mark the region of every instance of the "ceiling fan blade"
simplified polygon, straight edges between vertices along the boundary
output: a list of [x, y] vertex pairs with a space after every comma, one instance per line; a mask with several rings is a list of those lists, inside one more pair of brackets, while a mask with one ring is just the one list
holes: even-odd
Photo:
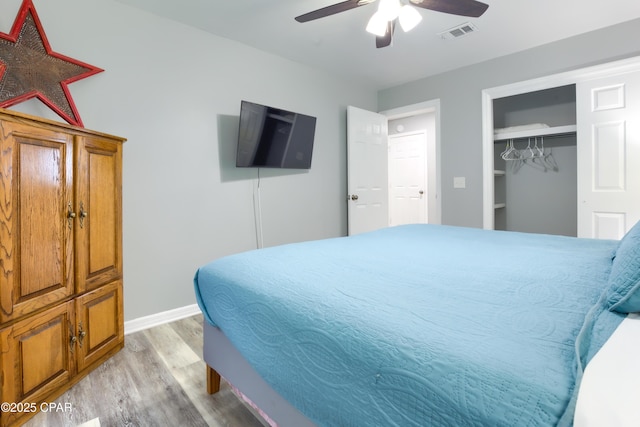
[[301, 23], [302, 23], [314, 20], [350, 10], [370, 3], [369, 1], [352, 0], [348, 0], [342, 2], [319, 9], [299, 16], [294, 19]]
[[381, 48], [386, 47], [391, 45], [394, 31], [395, 27], [395, 21], [389, 21], [387, 24], [387, 29], [384, 36], [376, 37], [376, 47]]
[[414, 6], [422, 8], [436, 11], [451, 14], [470, 17], [479, 17], [488, 9], [489, 5], [475, 0], [409, 0]]

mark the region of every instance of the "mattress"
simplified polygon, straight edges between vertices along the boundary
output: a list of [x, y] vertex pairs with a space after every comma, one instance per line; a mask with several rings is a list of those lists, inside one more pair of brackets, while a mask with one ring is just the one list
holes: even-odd
[[356, 236], [278, 246], [225, 257], [199, 268], [194, 281], [198, 301], [207, 321], [219, 328], [268, 384], [318, 426], [425, 426], [501, 426], [570, 425], [583, 368], [625, 317], [605, 309], [601, 299], [618, 242], [432, 225], [398, 226]]

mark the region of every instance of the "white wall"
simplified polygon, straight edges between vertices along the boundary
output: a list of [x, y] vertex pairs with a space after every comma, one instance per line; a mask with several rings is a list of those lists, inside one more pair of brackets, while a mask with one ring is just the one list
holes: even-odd
[[[256, 247], [253, 201], [257, 170], [235, 169], [235, 147], [241, 98], [313, 115], [318, 118], [312, 170], [299, 172], [261, 170], [262, 209], [264, 245], [346, 235], [346, 172], [345, 113], [347, 104], [369, 109], [376, 109], [376, 90], [303, 66], [109, 0], [33, 0], [53, 51], [102, 68], [106, 71], [70, 85], [70, 90], [86, 128], [126, 137], [123, 180], [125, 321], [195, 303], [192, 279], [197, 267], [215, 258]], [[20, 0], [3, 0], [0, 4], [0, 32], [9, 33], [19, 9]], [[57, 115], [33, 99], [11, 109], [59, 120]]]
[[[479, 227], [483, 225], [482, 204], [483, 200], [482, 161], [482, 90], [633, 56], [640, 56], [640, 18], [619, 25], [592, 32], [496, 59], [380, 91], [378, 96], [379, 110], [386, 110], [433, 99], [441, 99], [441, 159], [442, 193], [442, 219], [445, 224]], [[453, 177], [466, 177], [466, 189], [453, 189]]]

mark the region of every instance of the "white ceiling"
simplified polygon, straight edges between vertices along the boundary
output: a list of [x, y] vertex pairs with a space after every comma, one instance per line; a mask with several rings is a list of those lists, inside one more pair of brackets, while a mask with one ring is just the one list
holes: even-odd
[[[376, 3], [306, 23], [297, 23], [294, 17], [341, 1], [337, 0], [143, 0], [117, 0], [123, 3], [222, 36], [289, 59], [340, 74], [356, 76], [378, 88], [384, 88], [498, 57], [640, 17], [640, 0], [484, 0], [490, 7], [481, 18], [468, 18], [419, 9], [424, 20], [408, 34], [396, 27], [393, 45], [382, 49], [375, 49], [375, 37], [365, 31], [368, 18], [378, 9]], [[478, 31], [459, 39], [445, 40], [436, 34], [468, 21], [476, 26]]]

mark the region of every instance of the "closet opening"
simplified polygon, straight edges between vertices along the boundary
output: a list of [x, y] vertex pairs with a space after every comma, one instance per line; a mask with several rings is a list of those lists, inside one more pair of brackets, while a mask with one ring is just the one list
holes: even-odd
[[576, 84], [562, 86], [493, 99], [494, 148], [493, 152], [494, 174], [494, 228], [498, 230], [577, 236], [577, 183]]

